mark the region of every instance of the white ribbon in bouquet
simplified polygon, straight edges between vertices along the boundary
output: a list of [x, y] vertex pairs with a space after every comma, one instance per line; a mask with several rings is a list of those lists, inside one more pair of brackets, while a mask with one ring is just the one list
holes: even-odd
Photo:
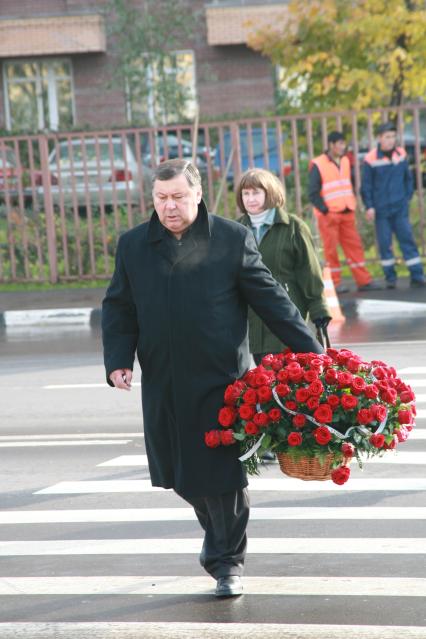
[[[273, 396], [278, 405], [286, 412], [292, 415], [302, 414], [307, 419], [317, 426], [325, 426], [329, 431], [331, 433], [340, 439], [347, 439], [354, 430], [364, 435], [369, 435], [370, 431], [362, 425], [356, 426], [352, 426], [343, 434], [332, 427], [318, 422], [310, 415], [291, 410], [284, 406], [277, 393], [274, 387], [272, 391]], [[239, 457], [239, 460], [243, 462], [250, 458], [260, 447], [265, 434], [264, 432], [259, 439], [243, 456]], [[380, 434], [384, 429], [387, 422], [388, 412], [386, 412], [386, 416], [380, 424], [378, 428], [375, 432], [375, 434]], [[259, 412], [260, 408], [259, 403], [256, 407]]]

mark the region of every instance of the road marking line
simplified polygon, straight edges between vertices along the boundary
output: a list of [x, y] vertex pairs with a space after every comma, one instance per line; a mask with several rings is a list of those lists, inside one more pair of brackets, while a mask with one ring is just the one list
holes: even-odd
[[[88, 539], [0, 541], [0, 556], [28, 556], [75, 555], [148, 554], [152, 555], [163, 554], [199, 554], [202, 544], [202, 537], [198, 538], [172, 538], [168, 539], [150, 538], [110, 539]], [[353, 554], [426, 554], [426, 538], [331, 538], [327, 537], [305, 538], [266, 538], [249, 538], [247, 551], [251, 554]]]
[[5, 441], [34, 441], [51, 440], [53, 439], [58, 440], [63, 439], [67, 440], [80, 439], [96, 439], [105, 438], [109, 439], [118, 438], [127, 438], [144, 437], [144, 433], [140, 432], [131, 433], [125, 432], [121, 433], [98, 433], [82, 433], [78, 434], [74, 433], [62, 434], [50, 433], [52, 434], [30, 435], [12, 435], [0, 436], [0, 442]]
[[[86, 389], [101, 388], [111, 390], [111, 387], [105, 382], [103, 383], [90, 383], [68, 384], [57, 384], [45, 385], [41, 387], [45, 390], [62, 390], [69, 389], [67, 390], [80, 389]], [[141, 382], [132, 382], [132, 386], [137, 387], [141, 386]]]
[[[212, 594], [214, 587], [214, 581], [208, 577], [172, 576], [106, 576], [46, 577], [10, 577], [0, 581], [0, 596], [59, 595], [196, 595]], [[426, 578], [412, 578], [308, 577], [298, 576], [296, 577], [244, 577], [244, 591], [245, 595], [304, 596], [353, 596], [422, 597], [426, 596]]]
[[[166, 508], [105, 509], [56, 510], [0, 511], [0, 525], [15, 524], [62, 523], [139, 522], [180, 521], [197, 521], [193, 508], [184, 508], [172, 507]], [[250, 509], [250, 520], [401, 520], [426, 520], [426, 507], [371, 507], [279, 507], [275, 508], [261, 507], [254, 507]]]
[[4, 639], [82, 639], [132, 639], [140, 638], [147, 639], [218, 639], [240, 639], [245, 636], [254, 639], [343, 639], [420, 639], [426, 639], [426, 628], [421, 626], [342, 625], [308, 624], [254, 623], [212, 623], [174, 622], [68, 622], [34, 623], [28, 622], [0, 623], [0, 636]]
[[[389, 451], [382, 457], [377, 456], [368, 460], [368, 465], [377, 463], [384, 464], [409, 464], [426, 465], [426, 451], [400, 452], [398, 451], [394, 453]], [[146, 467], [148, 464], [147, 455], [143, 454], [141, 455], [125, 455], [119, 456], [96, 465], [99, 467]]]
[[[129, 466], [146, 467], [148, 464], [147, 455], [144, 454], [140, 455], [123, 455], [101, 463], [97, 464], [98, 467], [118, 467]], [[426, 451], [424, 454], [426, 463]]]
[[426, 374], [426, 366], [408, 366], [410, 367], [406, 367], [399, 369], [398, 370], [398, 375], [413, 374]]
[[28, 447], [71, 446], [79, 446], [120, 445], [129, 444], [132, 440], [117, 440], [92, 440], [70, 441], [65, 440], [55, 441], [26, 442], [22, 441], [12, 442], [0, 442], [0, 448]]
[[[318, 482], [305, 482], [297, 479], [284, 476], [277, 478], [264, 479], [250, 478], [249, 483], [249, 490], [256, 491], [317, 492], [371, 491], [426, 491], [426, 478], [376, 478], [368, 477], [361, 479], [355, 478], [350, 480], [341, 487], [330, 481]], [[33, 494], [80, 494], [113, 493], [154, 492], [170, 490], [152, 486], [150, 480], [95, 480], [93, 481], [64, 481], [34, 492]]]

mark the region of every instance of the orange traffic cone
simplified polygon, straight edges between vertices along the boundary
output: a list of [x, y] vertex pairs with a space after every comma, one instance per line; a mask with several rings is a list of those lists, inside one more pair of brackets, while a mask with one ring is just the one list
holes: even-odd
[[342, 322], [346, 319], [341, 310], [339, 300], [336, 293], [333, 281], [331, 275], [331, 271], [329, 267], [324, 267], [323, 271], [324, 291], [328, 307], [333, 321]]

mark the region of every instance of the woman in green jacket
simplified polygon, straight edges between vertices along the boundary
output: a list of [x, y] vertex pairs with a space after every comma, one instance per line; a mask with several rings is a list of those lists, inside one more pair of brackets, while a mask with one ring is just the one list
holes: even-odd
[[[331, 319], [324, 295], [324, 286], [320, 266], [309, 227], [298, 217], [287, 212], [284, 187], [277, 177], [267, 170], [256, 168], [247, 171], [243, 174], [236, 191], [236, 198], [239, 209], [245, 214], [239, 221], [252, 229], [265, 265], [269, 268], [276, 280], [282, 284], [305, 320], [309, 317], [317, 327], [326, 327]], [[278, 340], [255, 313], [249, 308], [249, 334], [250, 346], [256, 365], [260, 364], [263, 356], [268, 353], [280, 353], [286, 346]]]

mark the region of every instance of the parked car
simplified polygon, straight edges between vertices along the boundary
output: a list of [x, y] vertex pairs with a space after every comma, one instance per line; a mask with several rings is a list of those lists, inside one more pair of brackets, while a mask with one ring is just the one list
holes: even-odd
[[[149, 135], [144, 133], [141, 137], [141, 151], [144, 163], [151, 165], [156, 165], [167, 159], [184, 158], [192, 159], [193, 151], [193, 146], [192, 142], [169, 132], [164, 136], [160, 131], [154, 138], [155, 155], [153, 157]], [[200, 172], [207, 172], [208, 168], [208, 157], [214, 160], [215, 150], [203, 145], [197, 145], [196, 156], [196, 164]]]
[[[248, 128], [241, 128], [239, 132], [239, 137], [241, 164], [241, 170], [244, 171], [251, 167], [266, 168], [277, 175], [281, 173], [288, 176], [292, 170], [292, 161], [285, 160], [281, 172], [280, 167], [280, 157], [276, 128], [268, 128], [266, 138], [266, 149], [264, 145], [263, 131], [261, 127], [252, 127], [250, 134]], [[232, 145], [231, 131], [227, 130], [224, 134], [223, 139], [223, 158], [221, 158], [221, 148], [219, 143], [216, 147], [214, 164], [217, 171], [221, 171], [222, 165], [226, 167], [231, 153]], [[227, 173], [227, 180], [230, 184], [234, 179], [234, 168], [232, 162]], [[252, 151], [252, 163], [251, 161], [249, 144], [251, 139]], [[264, 159], [266, 154], [268, 162]], [[284, 139], [280, 142], [283, 143]]]
[[[49, 156], [49, 170], [53, 203], [58, 206], [62, 200], [67, 207], [75, 202], [78, 207], [86, 207], [88, 199], [93, 207], [101, 204], [101, 192], [104, 205], [109, 206], [131, 203], [135, 205], [139, 204], [142, 195], [139, 180], [139, 167], [129, 141], [114, 137], [84, 138], [77, 138], [62, 141], [52, 151]], [[141, 165], [144, 198], [150, 195], [152, 170], [145, 164]]]
[[6, 204], [8, 201], [14, 204], [18, 202], [19, 198], [19, 190], [23, 188], [22, 182], [23, 170], [16, 158], [14, 150], [0, 141], [0, 204]]

